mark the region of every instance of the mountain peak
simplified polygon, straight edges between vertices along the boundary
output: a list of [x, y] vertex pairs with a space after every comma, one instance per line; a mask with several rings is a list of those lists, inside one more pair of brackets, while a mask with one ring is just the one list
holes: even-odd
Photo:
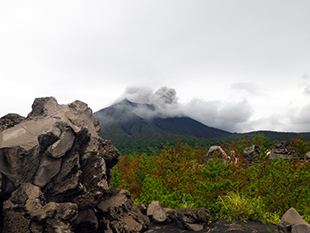
[[118, 102], [114, 103], [111, 107], [113, 106], [120, 105], [124, 105], [133, 106], [137, 104], [130, 101], [126, 98], [124, 98], [124, 99]]
[[128, 107], [128, 109], [126, 110], [132, 111], [137, 108], [146, 108], [148, 110], [155, 111], [156, 108], [154, 104], [140, 103], [131, 102], [131, 101], [126, 98], [125, 98], [119, 102], [116, 103], [110, 106], [110, 107], [114, 107], [116, 106], [121, 107], [119, 106], [124, 107]]

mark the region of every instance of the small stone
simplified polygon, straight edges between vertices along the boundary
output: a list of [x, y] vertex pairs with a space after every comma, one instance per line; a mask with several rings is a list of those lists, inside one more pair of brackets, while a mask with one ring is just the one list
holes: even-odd
[[147, 216], [152, 216], [155, 209], [155, 208], [160, 207], [161, 207], [161, 204], [157, 201], [153, 201], [148, 205], [147, 210]]
[[161, 206], [156, 206], [153, 212], [152, 218], [154, 222], [155, 223], [159, 223], [159, 224], [163, 223], [167, 221], [167, 214], [166, 210], [160, 207]]

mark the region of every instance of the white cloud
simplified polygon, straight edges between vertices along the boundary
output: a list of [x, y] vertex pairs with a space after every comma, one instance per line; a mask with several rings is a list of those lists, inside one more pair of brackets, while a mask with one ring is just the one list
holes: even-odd
[[209, 126], [218, 128], [232, 132], [239, 132], [244, 130], [242, 125], [248, 121], [252, 114], [252, 109], [247, 100], [243, 100], [238, 102], [232, 101], [228, 102], [220, 101], [212, 101], [198, 100], [196, 99], [191, 101], [183, 107], [184, 114], [205, 124]]
[[309, 119], [310, 113], [310, 104], [304, 105], [301, 109], [293, 111], [293, 109], [290, 115], [290, 119], [291, 123], [294, 127], [294, 129], [298, 129], [298, 131], [305, 132], [309, 132], [310, 130], [310, 117]]
[[[150, 92], [131, 94], [131, 98], [156, 98], [152, 90], [156, 90], [163, 86], [174, 87], [178, 92], [178, 99], [173, 92], [163, 92], [165, 98], [175, 104], [173, 111], [189, 104], [203, 106], [193, 109], [192, 114], [217, 127], [235, 130], [257, 129], [266, 127], [273, 130], [291, 128], [306, 128], [306, 125], [289, 123], [288, 119], [304, 121], [302, 107], [308, 104], [307, 98], [310, 92], [309, 68], [310, 60], [310, 31], [308, 27], [310, 1], [253, 1], [239, 0], [232, 2], [228, 0], [208, 1], [165, 0], [147, 1], [111, 1], [93, 1], [69, 0], [65, 2], [27, 1], [16, 0], [1, 4], [0, 11], [0, 75], [1, 79], [0, 106], [0, 117], [12, 111], [26, 116], [35, 97], [55, 96], [59, 103], [68, 103], [78, 99], [87, 103], [95, 111], [108, 106], [129, 86], [151, 86]], [[300, 113], [300, 117], [290, 118], [287, 112], [293, 105]], [[270, 116], [279, 116], [279, 124], [268, 124]], [[299, 88], [297, 79], [304, 76]], [[260, 119], [267, 120], [265, 127]], [[232, 120], [225, 118], [230, 115]]]
[[252, 114], [252, 109], [247, 100], [245, 99], [239, 102], [233, 101], [228, 102], [220, 101], [207, 101], [200, 99], [192, 99], [189, 103], [185, 104], [178, 103], [178, 98], [175, 89], [166, 87], [163, 87], [154, 92], [150, 88], [138, 87], [129, 87], [123, 95], [117, 100], [119, 101], [125, 98], [133, 102], [153, 104], [156, 110], [154, 111], [143, 108], [134, 109], [136, 114], [142, 117], [148, 117], [159, 116], [163, 117], [186, 116], [190, 117], [212, 127], [216, 127], [225, 130], [235, 132], [244, 130], [242, 125], [248, 121]]
[[237, 83], [233, 83], [231, 86], [232, 89], [238, 91], [238, 92], [242, 92], [248, 94], [252, 96], [261, 95], [260, 90], [257, 84], [248, 82], [239, 82]]

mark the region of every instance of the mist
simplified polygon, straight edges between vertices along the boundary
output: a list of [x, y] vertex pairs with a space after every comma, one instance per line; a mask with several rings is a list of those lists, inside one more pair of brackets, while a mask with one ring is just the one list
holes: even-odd
[[[163, 87], [154, 92], [150, 87], [144, 87], [132, 86], [126, 88], [125, 92], [116, 100], [115, 106], [121, 108], [119, 109], [130, 108], [131, 112], [146, 120], [150, 120], [155, 117], [159, 117], [163, 118], [181, 116], [183, 115], [180, 104], [178, 103], [178, 99], [176, 95], [176, 92], [173, 88]], [[122, 102], [125, 99], [137, 104], [129, 106], [126, 103]]]

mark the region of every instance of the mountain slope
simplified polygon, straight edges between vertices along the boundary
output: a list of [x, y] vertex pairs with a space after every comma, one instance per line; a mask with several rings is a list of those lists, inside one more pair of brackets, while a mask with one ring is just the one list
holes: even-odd
[[[153, 154], [155, 148], [160, 148], [165, 145], [168, 141], [174, 145], [178, 139], [187, 144], [193, 146], [197, 144], [201, 146], [207, 145], [208, 147], [214, 145], [221, 145], [223, 139], [228, 143], [232, 141], [236, 142], [242, 138], [249, 139], [255, 134], [259, 134], [263, 133], [268, 139], [272, 141], [276, 140], [281, 141], [289, 140], [295, 138], [296, 133], [268, 131], [257, 131], [245, 133], [232, 133], [207, 126], [195, 120], [185, 116], [171, 117], [164, 118], [162, 114], [156, 110], [155, 105], [134, 103], [124, 98], [124, 100], [94, 113], [100, 122], [101, 128], [100, 136], [106, 139], [110, 139], [123, 155], [134, 152], [145, 153], [149, 155]], [[310, 141], [310, 133], [299, 133], [300, 136], [304, 137], [306, 141]]]
[[271, 141], [276, 141], [274, 140], [281, 141], [290, 141], [290, 140], [295, 138], [297, 134], [303, 138], [304, 138], [305, 141], [310, 141], [310, 133], [308, 132], [298, 132], [300, 133], [292, 132], [283, 132], [273, 131], [259, 130], [261, 131], [257, 131], [242, 133], [234, 133], [222, 139], [225, 140], [228, 142], [232, 141], [236, 141], [242, 138], [249, 139], [255, 134], [263, 134]]
[[161, 129], [169, 132], [176, 135], [185, 136], [189, 136], [201, 138], [217, 138], [230, 135], [230, 133], [226, 131], [210, 127], [207, 126], [191, 118], [187, 117], [175, 117], [173, 118], [157, 118], [153, 119], [152, 123], [156, 126]]
[[101, 125], [101, 136], [112, 141], [131, 141], [143, 139], [165, 138], [171, 136], [206, 138], [216, 138], [229, 136], [231, 133], [226, 131], [210, 127], [207, 126], [191, 118], [185, 116], [171, 117], [167, 117], [165, 118], [158, 114], [154, 105], [134, 103], [126, 99], [118, 103], [94, 113], [94, 116], [97, 117]]

